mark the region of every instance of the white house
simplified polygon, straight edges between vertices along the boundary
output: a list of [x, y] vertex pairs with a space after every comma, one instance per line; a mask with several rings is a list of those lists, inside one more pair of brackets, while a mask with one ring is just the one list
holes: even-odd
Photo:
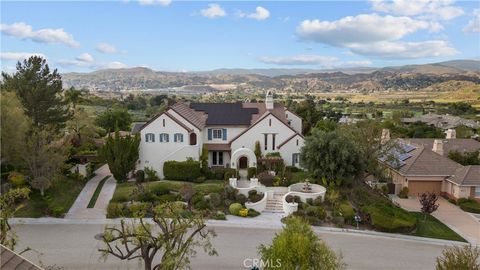
[[241, 169], [245, 169], [256, 166], [257, 161], [254, 152], [256, 141], [260, 143], [263, 154], [274, 152], [279, 152], [286, 165], [299, 166], [299, 156], [300, 150], [304, 143], [304, 139], [301, 133], [302, 127], [302, 119], [273, 100], [273, 93], [269, 91], [266, 95], [265, 103], [177, 103], [169, 107], [162, 113], [156, 116], [142, 126], [140, 130], [141, 140], [139, 158], [137, 169], [148, 167], [154, 168], [163, 178], [163, 163], [170, 160], [183, 161], [188, 158], [199, 159], [204, 144], [209, 152], [209, 166], [213, 168], [218, 167], [227, 167]]

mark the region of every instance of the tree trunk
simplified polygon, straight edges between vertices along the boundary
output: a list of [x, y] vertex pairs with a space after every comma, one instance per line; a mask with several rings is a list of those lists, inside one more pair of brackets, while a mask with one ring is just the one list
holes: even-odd
[[152, 261], [147, 257], [149, 256], [145, 256], [143, 257], [144, 263], [144, 267], [145, 265], [144, 269], [147, 270], [151, 270], [152, 268]]

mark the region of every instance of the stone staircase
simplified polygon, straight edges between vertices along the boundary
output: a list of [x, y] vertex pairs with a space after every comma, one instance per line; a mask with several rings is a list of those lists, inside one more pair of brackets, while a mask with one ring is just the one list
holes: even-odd
[[286, 193], [274, 193], [273, 199], [269, 199], [267, 200], [267, 204], [265, 209], [264, 212], [271, 213], [283, 213], [283, 206], [282, 199], [285, 194]]

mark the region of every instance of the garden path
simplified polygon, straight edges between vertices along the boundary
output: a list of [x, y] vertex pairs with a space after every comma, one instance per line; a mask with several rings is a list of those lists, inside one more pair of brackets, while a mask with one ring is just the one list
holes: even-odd
[[88, 205], [100, 181], [111, 174], [107, 164], [106, 164], [101, 167], [95, 171], [95, 176], [89, 180], [85, 186], [82, 190], [72, 206], [64, 218], [79, 219], [106, 219], [107, 207], [109, 202], [112, 197], [116, 187], [116, 182], [114, 178], [110, 177], [104, 184], [93, 208], [87, 208]]

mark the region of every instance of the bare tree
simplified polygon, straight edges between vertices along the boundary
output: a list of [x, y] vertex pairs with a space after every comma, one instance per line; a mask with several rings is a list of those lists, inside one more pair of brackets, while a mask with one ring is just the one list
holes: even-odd
[[432, 213], [438, 209], [439, 205], [440, 204], [436, 204], [438, 197], [435, 193], [423, 193], [419, 196], [419, 200], [422, 206], [421, 211], [424, 215], [424, 220], [426, 219], [426, 215]]
[[179, 191], [180, 194], [183, 200], [187, 202], [188, 208], [190, 211], [191, 209], [191, 200], [195, 192], [193, 189], [193, 188], [192, 184], [188, 183], [185, 183], [181, 188]]
[[[105, 256], [112, 255], [122, 260], [142, 259], [144, 263], [144, 270], [172, 270], [190, 268], [190, 258], [196, 254], [195, 247], [202, 247], [205, 252], [212, 256], [217, 254], [210, 241], [215, 235], [214, 231], [207, 229], [203, 219], [200, 215], [194, 215], [190, 217], [183, 217], [182, 213], [185, 209], [176, 204], [171, 203], [167, 203], [151, 209], [152, 215], [152, 223], [147, 222], [143, 217], [133, 220], [129, 224], [124, 220], [122, 220], [119, 228], [115, 226], [105, 228], [103, 239], [106, 247], [98, 250]], [[158, 254], [160, 258], [159, 263], [154, 265], [154, 260]]]

